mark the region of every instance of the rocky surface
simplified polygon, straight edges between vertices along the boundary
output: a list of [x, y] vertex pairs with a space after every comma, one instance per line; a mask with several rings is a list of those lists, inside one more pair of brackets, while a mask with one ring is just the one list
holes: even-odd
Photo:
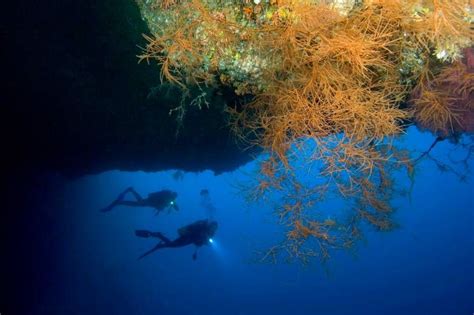
[[7, 168], [11, 170], [30, 168], [53, 170], [69, 176], [76, 176], [116, 169], [127, 170], [157, 171], [167, 169], [180, 169], [190, 171], [209, 169], [218, 173], [234, 169], [250, 159], [237, 145], [227, 127], [223, 107], [232, 100], [222, 95], [210, 95], [212, 106], [208, 109], [188, 111], [177, 137], [176, 115], [169, 115], [169, 110], [179, 105], [180, 94], [173, 90], [167, 95], [163, 89], [159, 90], [159, 68], [155, 65], [137, 64], [138, 46], [145, 44], [141, 34], [148, 31], [133, 0], [76, 1], [72, 0], [38, 2], [28, 1], [13, 3], [14, 7], [5, 9], [7, 25], [0, 33], [3, 40], [9, 43], [3, 51], [7, 78], [2, 104], [4, 108], [4, 154], [9, 164]]

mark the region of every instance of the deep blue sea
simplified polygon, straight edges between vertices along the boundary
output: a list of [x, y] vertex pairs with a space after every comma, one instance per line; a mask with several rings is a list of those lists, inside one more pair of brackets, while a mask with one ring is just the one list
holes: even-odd
[[[55, 175], [46, 175], [54, 185], [44, 189], [55, 196], [50, 205], [58, 230], [52, 235], [45, 233], [49, 244], [47, 249], [54, 258], [44, 281], [44, 286], [36, 299], [38, 314], [190, 314], [228, 314], [243, 315], [318, 314], [327, 315], [374, 314], [461, 315], [474, 313], [474, 235], [474, 173], [464, 182], [451, 172], [442, 172], [431, 160], [424, 160], [416, 166], [416, 177], [411, 196], [395, 198], [397, 229], [391, 232], [366, 231], [366, 238], [359, 243], [355, 253], [335, 252], [327, 263], [314, 262], [310, 265], [280, 263], [275, 265], [255, 263], [254, 251], [280, 241], [285, 230], [274, 223], [272, 205], [264, 203], [247, 203], [238, 187], [256, 168], [255, 161], [233, 172], [216, 176], [211, 172], [183, 173], [181, 178], [175, 178], [176, 170], [153, 173], [113, 171], [66, 181]], [[213, 245], [200, 248], [197, 261], [192, 260], [193, 247], [161, 250], [141, 260], [136, 258], [158, 242], [153, 239], [136, 238], [134, 229], [159, 231], [171, 238], [175, 238], [179, 227], [211, 215], [202, 200], [201, 189], [209, 190], [209, 201], [216, 210], [211, 214], [219, 224]], [[98, 210], [107, 205], [129, 185], [144, 195], [164, 188], [178, 192], [179, 211], [156, 216], [152, 209], [119, 207], [108, 213], [102, 213]], [[412, 127], [401, 143], [415, 152], [426, 150], [435, 138]], [[439, 158], [462, 156], [457, 147], [446, 141], [438, 144], [431, 152]], [[452, 164], [463, 170], [463, 165]], [[474, 169], [472, 158], [469, 167]]]

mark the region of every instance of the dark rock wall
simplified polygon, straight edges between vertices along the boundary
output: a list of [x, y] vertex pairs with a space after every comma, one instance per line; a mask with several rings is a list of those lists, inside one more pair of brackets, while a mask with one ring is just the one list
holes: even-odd
[[[220, 172], [234, 169], [250, 159], [236, 145], [226, 125], [224, 111], [225, 103], [233, 102], [232, 96], [211, 95], [212, 108], [189, 111], [176, 138], [176, 116], [169, 116], [168, 111], [179, 104], [180, 93], [176, 89], [170, 91], [153, 89], [160, 85], [157, 65], [137, 64], [138, 45], [145, 44], [141, 34], [148, 31], [133, 0], [54, 0], [38, 1], [26, 0], [3, 3], [0, 12], [0, 36], [1, 84], [0, 97], [2, 178], [1, 183], [1, 237], [0, 314], [65, 314], [60, 311], [55, 313], [41, 308], [42, 295], [53, 283], [59, 249], [53, 244], [63, 244], [67, 247], [67, 240], [60, 240], [61, 224], [54, 201], [63, 195], [61, 182], [65, 175], [73, 177], [115, 169], [153, 171], [175, 168], [191, 171], [208, 169]], [[60, 175], [51, 177], [51, 171]]]
[[138, 45], [145, 45], [141, 34], [148, 31], [133, 0], [76, 1], [72, 0], [42, 1], [18, 1], [4, 11], [6, 24], [0, 31], [4, 44], [2, 50], [4, 66], [3, 118], [4, 150], [9, 170], [30, 167], [53, 170], [72, 176], [99, 172], [113, 169], [155, 171], [172, 168], [194, 171], [208, 169], [220, 172], [234, 169], [248, 160], [235, 143], [227, 128], [223, 111], [226, 100], [220, 95], [211, 95], [212, 109], [189, 111], [176, 138], [176, 115], [169, 116], [168, 111], [178, 105], [180, 96], [175, 90], [167, 96], [161, 91], [149, 94], [159, 83], [159, 68], [155, 65], [137, 64]]

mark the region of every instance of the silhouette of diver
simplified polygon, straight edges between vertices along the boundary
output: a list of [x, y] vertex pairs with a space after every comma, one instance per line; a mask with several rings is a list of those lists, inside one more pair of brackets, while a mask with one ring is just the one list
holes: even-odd
[[[100, 210], [103, 212], [107, 212], [112, 210], [116, 206], [120, 205], [136, 207], [151, 207], [155, 209], [157, 214], [166, 208], [169, 210], [172, 208], [176, 210], [180, 210], [176, 202], [177, 193], [169, 190], [163, 190], [149, 194], [147, 198], [144, 198], [135, 191], [133, 187], [129, 187], [119, 195], [115, 201], [114, 201], [108, 206]], [[123, 200], [125, 195], [130, 192], [135, 197], [136, 201], [128, 200]]]
[[155, 247], [141, 255], [138, 259], [141, 259], [155, 251], [164, 248], [173, 248], [182, 247], [193, 244], [197, 247], [193, 255], [193, 260], [196, 260], [197, 256], [197, 249], [202, 246], [209, 244], [217, 229], [218, 225], [216, 221], [200, 220], [179, 229], [178, 230], [179, 237], [172, 241], [159, 232], [152, 232], [145, 230], [136, 230], [135, 232], [136, 236], [145, 238], [152, 237], [160, 239], [160, 242]]

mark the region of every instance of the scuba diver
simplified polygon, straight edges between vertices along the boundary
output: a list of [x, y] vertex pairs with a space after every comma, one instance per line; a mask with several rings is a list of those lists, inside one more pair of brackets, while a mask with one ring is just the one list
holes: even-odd
[[[179, 208], [176, 202], [177, 193], [169, 190], [163, 190], [149, 194], [147, 198], [144, 198], [135, 191], [133, 187], [129, 187], [119, 195], [115, 201], [114, 201], [108, 206], [100, 210], [103, 212], [107, 212], [112, 210], [116, 206], [120, 205], [136, 207], [151, 207], [155, 209], [157, 214], [166, 208], [170, 211], [173, 209], [177, 211]], [[125, 196], [129, 192], [133, 195], [136, 200], [123, 200]]]
[[173, 248], [182, 247], [193, 244], [197, 247], [192, 257], [195, 261], [197, 258], [197, 249], [202, 246], [212, 243], [212, 239], [217, 229], [218, 225], [216, 221], [200, 220], [179, 229], [178, 230], [179, 237], [172, 241], [159, 232], [152, 232], [145, 230], [136, 230], [135, 232], [136, 236], [145, 238], [152, 237], [160, 239], [160, 242], [155, 247], [141, 255], [138, 259], [141, 259], [155, 251], [164, 248]]

